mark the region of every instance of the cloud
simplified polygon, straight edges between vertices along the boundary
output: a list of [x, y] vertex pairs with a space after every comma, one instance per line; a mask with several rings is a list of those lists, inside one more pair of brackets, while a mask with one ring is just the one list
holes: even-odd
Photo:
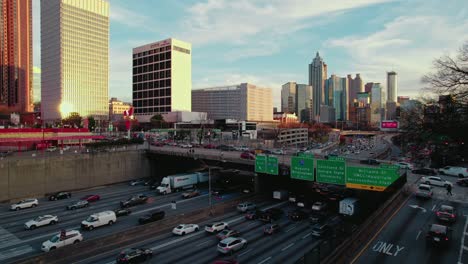
[[399, 93], [403, 95], [416, 95], [421, 87], [420, 78], [431, 70], [432, 60], [443, 55], [457, 50], [466, 39], [459, 36], [468, 36], [468, 18], [456, 19], [449, 16], [445, 17], [435, 15], [427, 16], [414, 14], [413, 16], [400, 16], [389, 22], [379, 31], [366, 35], [352, 35], [337, 39], [330, 39], [324, 45], [331, 48], [338, 48], [346, 50], [350, 57], [347, 64], [349, 72], [358, 70], [365, 78], [369, 78], [374, 81], [385, 83], [385, 71], [394, 70], [398, 72], [400, 81], [399, 86]]
[[128, 9], [120, 6], [113, 2], [110, 6], [110, 17], [111, 21], [126, 26], [134, 28], [143, 29], [152, 32], [154, 31], [154, 26], [153, 28], [154, 22], [150, 17], [144, 15], [140, 12], [135, 12]]

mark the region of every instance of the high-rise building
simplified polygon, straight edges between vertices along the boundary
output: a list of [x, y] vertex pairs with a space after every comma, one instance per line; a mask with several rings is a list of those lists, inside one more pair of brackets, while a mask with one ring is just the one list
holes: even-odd
[[347, 119], [354, 123], [357, 122], [357, 97], [358, 93], [364, 92], [364, 88], [363, 81], [361, 78], [359, 73], [357, 73], [355, 78], [353, 79], [351, 74], [347, 75], [347, 81], [349, 89], [348, 104], [348, 116], [350, 117]]
[[364, 92], [371, 93], [372, 88], [374, 83], [373, 82], [369, 82], [365, 84], [364, 88]]
[[104, 0], [41, 0], [41, 89], [42, 119], [48, 121], [56, 120], [67, 117], [71, 112], [76, 112], [83, 117], [93, 116], [98, 120], [107, 120], [109, 112], [108, 106], [109, 60], [109, 2]]
[[349, 90], [347, 78], [342, 78], [337, 76], [333, 74], [330, 78], [326, 80], [325, 95], [326, 93], [325, 100], [325, 104], [334, 108], [335, 110], [335, 119], [342, 121], [348, 120], [349, 110], [348, 112], [349, 106], [348, 104]]
[[281, 94], [281, 111], [285, 113], [296, 113], [296, 89], [297, 91], [296, 86], [297, 86], [296, 82], [289, 82], [287, 83], [282, 85]]
[[398, 91], [397, 78], [397, 73], [393, 71], [389, 72], [387, 72], [387, 102], [397, 102], [397, 95]]
[[397, 103], [401, 105], [402, 105], [406, 102], [410, 100], [410, 97], [408, 96], [398, 96], [397, 99]]
[[272, 89], [259, 87], [248, 83], [243, 83], [236, 85], [192, 90], [192, 111], [197, 112], [204, 112], [208, 113], [208, 118], [213, 120], [228, 119], [232, 119], [244, 121], [256, 121], [260, 122], [273, 120], [273, 114], [271, 110], [273, 105]]
[[32, 5], [31, 0], [0, 0], [0, 99], [0, 110], [7, 112], [19, 112], [24, 113], [33, 111], [33, 81], [32, 72], [33, 68], [32, 61]]
[[372, 87], [371, 96], [371, 114], [370, 119], [371, 123], [373, 126], [377, 126], [383, 118], [382, 119], [383, 111], [383, 106], [384, 98], [385, 98], [383, 90], [380, 84], [381, 83], [373, 83]]
[[310, 117], [309, 113], [312, 108], [313, 102], [313, 89], [311, 85], [301, 84], [297, 84], [296, 87], [296, 111], [298, 118], [300, 122], [308, 122], [312, 121]]
[[314, 120], [319, 121], [320, 111], [320, 106], [325, 103], [325, 81], [327, 78], [327, 65], [319, 55], [317, 51], [316, 56], [310, 65], [309, 63], [309, 85], [311, 85], [313, 89], [313, 104], [312, 104]]
[[138, 47], [133, 49], [133, 103], [136, 118], [141, 122], [149, 122], [151, 117], [156, 114], [163, 114], [175, 111], [191, 111], [192, 107], [191, 102], [191, 89], [192, 85], [191, 76], [191, 44], [172, 38]]

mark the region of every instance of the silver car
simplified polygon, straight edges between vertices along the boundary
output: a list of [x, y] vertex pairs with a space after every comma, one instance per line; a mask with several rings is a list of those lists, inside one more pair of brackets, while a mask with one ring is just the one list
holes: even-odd
[[256, 209], [256, 205], [254, 203], [246, 202], [245, 203], [241, 203], [237, 206], [237, 210], [243, 213], [247, 211], [254, 210]]
[[431, 186], [426, 184], [419, 184], [418, 188], [416, 192], [416, 196], [418, 197], [425, 198], [431, 198], [433, 194]]
[[239, 237], [229, 237], [218, 243], [217, 250], [222, 253], [225, 254], [232, 252], [237, 251], [245, 247], [247, 240]]

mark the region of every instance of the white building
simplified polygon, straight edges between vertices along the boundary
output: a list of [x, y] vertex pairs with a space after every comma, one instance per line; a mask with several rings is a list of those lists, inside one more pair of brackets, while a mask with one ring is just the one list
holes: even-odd
[[397, 83], [398, 78], [397, 77], [397, 73], [393, 71], [389, 72], [387, 72], [387, 102], [392, 102], [397, 103], [398, 84]]
[[237, 85], [192, 90], [192, 111], [197, 112], [204, 112], [208, 113], [208, 118], [213, 120], [228, 119], [232, 119], [244, 121], [250, 121], [261, 122], [273, 120], [273, 106], [272, 89], [259, 87], [246, 83], [242, 83]]
[[84, 117], [91, 115], [98, 119], [107, 119], [109, 114], [108, 103], [109, 57], [109, 2], [104, 0], [42, 0], [41, 5], [41, 103], [42, 119], [46, 121], [56, 120], [67, 117], [71, 112], [77, 112]]
[[179, 111], [191, 111], [191, 44], [171, 38], [138, 47], [133, 49], [133, 104], [135, 111], [135, 117], [141, 122], [148, 122], [153, 115]]

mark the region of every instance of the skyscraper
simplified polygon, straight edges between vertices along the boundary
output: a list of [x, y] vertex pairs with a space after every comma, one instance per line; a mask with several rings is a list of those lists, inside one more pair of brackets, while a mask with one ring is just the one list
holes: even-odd
[[330, 78], [326, 80], [326, 97], [328, 97], [325, 104], [330, 106], [335, 109], [335, 119], [342, 121], [348, 120], [349, 111], [348, 110], [348, 100], [349, 94], [348, 79], [339, 77], [333, 74]]
[[151, 117], [156, 114], [163, 114], [174, 111], [192, 111], [191, 86], [192, 88], [191, 71], [191, 44], [172, 38], [141, 46], [133, 49], [133, 105], [135, 109], [135, 115], [140, 122], [149, 122]]
[[67, 117], [71, 112], [78, 112], [82, 117], [93, 116], [98, 120], [103, 120], [108, 118], [109, 42], [109, 2], [104, 0], [41, 0], [41, 64], [42, 68], [41, 83], [42, 119], [48, 121]]
[[320, 111], [320, 106], [325, 103], [325, 81], [327, 78], [327, 65], [319, 55], [317, 51], [316, 56], [310, 65], [309, 63], [309, 85], [311, 85], [313, 89], [313, 115], [315, 120], [319, 121]]
[[383, 104], [385, 96], [384, 95], [383, 90], [380, 84], [381, 83], [373, 83], [371, 93], [371, 117], [370, 115], [371, 120], [371, 124], [375, 126], [379, 124], [379, 123], [382, 119], [383, 115]]
[[310, 122], [311, 120], [310, 116], [310, 112], [312, 108], [313, 100], [313, 89], [311, 85], [301, 84], [297, 84], [296, 87], [296, 110], [299, 122]]
[[33, 108], [32, 47], [32, 9], [31, 0], [0, 0], [0, 97], [0, 109], [9, 112], [32, 112]]
[[387, 98], [387, 102], [397, 102], [397, 95], [398, 91], [397, 78], [397, 73], [393, 71], [389, 72], [387, 72], [387, 93], [388, 97]]
[[282, 85], [281, 94], [281, 111], [285, 113], [296, 113], [296, 86], [296, 82], [289, 82], [287, 83]]

